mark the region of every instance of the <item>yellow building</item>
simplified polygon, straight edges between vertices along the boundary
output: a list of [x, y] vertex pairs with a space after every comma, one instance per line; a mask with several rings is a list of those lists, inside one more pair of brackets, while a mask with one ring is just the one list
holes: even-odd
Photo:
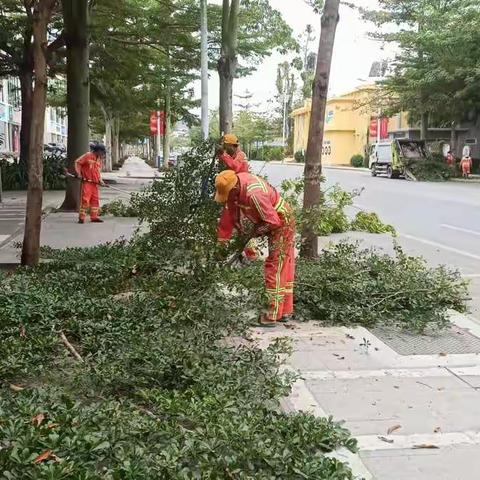
[[[369, 140], [370, 128], [372, 117], [376, 117], [377, 113], [372, 111], [371, 100], [379, 88], [374, 85], [366, 85], [348, 93], [328, 100], [326, 112], [324, 142], [322, 152], [322, 160], [323, 164], [342, 165], [349, 165], [352, 156], [356, 154], [364, 154], [366, 146]], [[295, 110], [292, 114], [294, 121], [294, 152], [306, 150], [307, 144], [311, 110], [311, 100], [306, 100], [304, 107]], [[390, 124], [395, 120], [391, 119]]]

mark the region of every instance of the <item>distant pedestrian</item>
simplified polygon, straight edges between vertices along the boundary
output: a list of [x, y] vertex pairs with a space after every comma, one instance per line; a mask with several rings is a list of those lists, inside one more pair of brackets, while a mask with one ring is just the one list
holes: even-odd
[[104, 145], [100, 144], [95, 144], [91, 146], [91, 151], [85, 154], [75, 161], [75, 168], [77, 175], [81, 180], [81, 199], [78, 224], [84, 224], [88, 208], [90, 211], [90, 218], [92, 223], [104, 223], [99, 217], [99, 185], [104, 185], [101, 176], [101, 172], [102, 162], [106, 154], [106, 149]]
[[473, 165], [472, 158], [471, 159], [470, 155], [467, 155], [462, 158], [462, 159], [460, 163], [460, 166], [462, 173], [463, 178], [468, 179], [472, 169], [472, 163]]
[[455, 157], [452, 152], [453, 151], [449, 150], [446, 157], [446, 163], [451, 167], [455, 166], [456, 161]]

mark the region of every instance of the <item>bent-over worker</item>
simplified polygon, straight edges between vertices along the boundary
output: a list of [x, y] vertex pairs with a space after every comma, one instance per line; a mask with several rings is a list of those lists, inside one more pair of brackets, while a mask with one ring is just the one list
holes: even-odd
[[295, 221], [292, 209], [288, 204], [270, 184], [260, 177], [249, 173], [241, 173], [237, 174], [231, 170], [220, 172], [215, 181], [216, 192], [215, 201], [226, 205], [219, 223], [217, 234], [219, 241], [227, 241], [231, 239], [234, 229], [242, 232], [242, 219], [247, 218], [254, 226], [253, 237], [267, 236], [269, 253], [264, 265], [264, 274], [268, 305], [267, 312], [261, 315], [259, 321], [261, 326], [272, 327], [279, 321], [284, 322], [291, 320], [294, 311], [293, 298], [293, 291], [295, 271], [295, 257], [294, 253], [295, 233]]

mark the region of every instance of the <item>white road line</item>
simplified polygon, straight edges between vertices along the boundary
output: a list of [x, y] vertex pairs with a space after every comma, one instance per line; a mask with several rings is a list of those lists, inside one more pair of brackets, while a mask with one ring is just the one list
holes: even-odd
[[361, 435], [357, 437], [359, 447], [360, 451], [375, 451], [384, 450], [407, 449], [413, 449], [416, 447], [432, 445], [439, 447], [445, 447], [457, 445], [480, 445], [480, 432], [472, 431], [456, 432], [402, 435], [395, 434], [387, 436], [388, 439], [393, 440], [393, 444], [381, 440], [378, 435]]
[[9, 235], [0, 235], [0, 243], [1, 243], [6, 240], [11, 236]]
[[457, 231], [474, 235], [479, 236], [480, 236], [480, 232], [464, 228], [451, 225], [447, 224], [441, 224], [441, 227], [444, 228], [453, 230]]
[[432, 241], [422, 238], [410, 235], [404, 234], [399, 234], [399, 236], [408, 239], [415, 241], [441, 249], [452, 252], [453, 253], [480, 261], [480, 256], [461, 250], [451, 247], [447, 245]]

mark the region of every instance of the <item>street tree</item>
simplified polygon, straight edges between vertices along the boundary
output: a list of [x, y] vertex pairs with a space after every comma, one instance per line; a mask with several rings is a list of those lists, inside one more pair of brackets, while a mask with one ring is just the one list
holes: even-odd
[[211, 26], [212, 47], [209, 52], [212, 60], [216, 63], [220, 81], [219, 115], [220, 131], [224, 133], [232, 132], [233, 126], [233, 83], [235, 78], [252, 72], [260, 62], [274, 50], [278, 50], [283, 53], [298, 49], [298, 45], [292, 36], [292, 30], [286, 23], [279, 12], [271, 6], [269, 0], [223, 0], [223, 6], [211, 5], [209, 17]]
[[290, 139], [293, 128], [293, 120], [291, 116], [293, 105], [294, 97], [296, 89], [296, 85], [294, 69], [291, 63], [286, 61], [281, 63], [277, 67], [277, 73], [276, 86], [278, 94], [277, 99], [279, 103], [279, 110], [282, 121], [282, 134], [284, 147], [286, 145], [288, 140]]
[[[62, 0], [64, 27], [63, 34], [65, 39], [67, 60], [66, 70], [67, 92], [68, 136], [68, 148], [67, 157], [68, 167], [71, 172], [75, 171], [75, 161], [88, 150], [89, 138], [90, 94], [89, 65], [89, 0]], [[78, 211], [80, 196], [80, 182], [74, 179], [68, 179], [65, 197], [61, 209], [67, 211]]]
[[[323, 9], [321, 20], [321, 33], [318, 51], [316, 71], [313, 84], [312, 99], [312, 110], [305, 161], [304, 181], [305, 185], [303, 210], [306, 216], [312, 211], [318, 208], [322, 200], [321, 190], [322, 158], [322, 149], [324, 133], [324, 125], [331, 66], [336, 31], [339, 20], [339, 14], [340, 0], [326, 0]], [[306, 258], [314, 258], [318, 256], [318, 239], [312, 227], [307, 222], [302, 233], [301, 255]], [[321, 5], [319, 0], [314, 0], [313, 5], [316, 11], [320, 11]]]
[[45, 47], [48, 43], [48, 28], [57, 0], [32, 0], [23, 2], [31, 25], [32, 37], [31, 44], [33, 60], [34, 82], [32, 101], [28, 172], [28, 185], [24, 237], [21, 258], [21, 264], [27, 266], [37, 265], [39, 261], [41, 225], [42, 215], [43, 174], [44, 125], [48, 82], [48, 51]]
[[401, 0], [397, 1], [383, 0], [379, 2], [379, 9], [364, 12], [364, 16], [375, 23], [377, 28], [373, 36], [383, 41], [394, 43], [398, 49], [390, 74], [381, 84], [389, 113], [408, 111], [413, 120], [420, 120], [421, 137], [426, 140], [429, 125], [450, 125], [452, 129], [452, 143], [455, 143], [455, 127], [474, 109], [478, 109], [478, 86], [479, 44], [480, 14], [477, 2], [470, 0], [435, 1], [419, 0], [411, 1]]
[[[14, 0], [3, 0], [0, 4], [0, 77], [18, 77], [20, 84], [22, 112], [20, 138], [20, 161], [26, 169], [29, 161], [34, 80], [33, 44], [33, 24], [32, 7], [34, 2], [29, 1], [21, 2]], [[55, 70], [51, 67], [57, 63], [61, 57], [58, 52], [64, 45], [64, 40], [61, 34], [61, 13], [56, 2], [48, 27], [48, 45], [45, 51], [50, 74], [55, 74]]]

